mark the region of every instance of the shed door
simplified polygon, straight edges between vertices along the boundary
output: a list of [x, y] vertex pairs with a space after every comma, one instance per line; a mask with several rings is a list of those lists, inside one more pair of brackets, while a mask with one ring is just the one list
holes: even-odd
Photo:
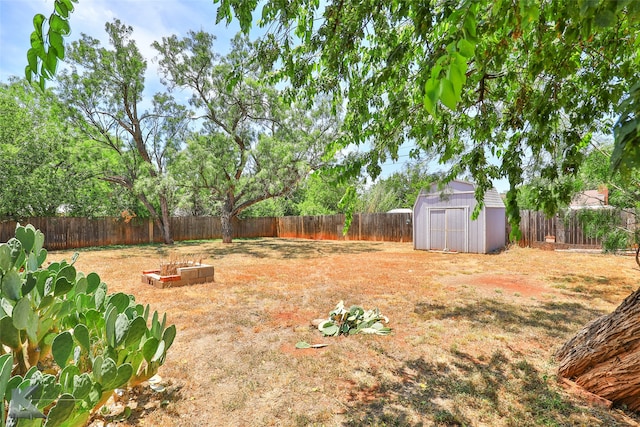
[[429, 214], [430, 219], [429, 240], [429, 249], [436, 250], [445, 250], [460, 252], [467, 252], [467, 231], [466, 227], [467, 219], [466, 210], [463, 208], [448, 208], [446, 209], [430, 209]]

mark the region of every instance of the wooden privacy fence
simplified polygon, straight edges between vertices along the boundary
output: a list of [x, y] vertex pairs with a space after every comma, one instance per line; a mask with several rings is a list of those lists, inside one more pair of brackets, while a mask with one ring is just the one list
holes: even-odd
[[[342, 234], [345, 220], [345, 215], [270, 217], [233, 220], [233, 238], [277, 237], [328, 240], [355, 240], [413, 242], [412, 213], [376, 214], [354, 214], [350, 228], [346, 236]], [[128, 222], [116, 217], [90, 219], [86, 218], [52, 217], [48, 218], [24, 218], [22, 224], [30, 223], [45, 234], [45, 248], [58, 250], [94, 246], [125, 245], [152, 243], [162, 243], [162, 231], [150, 220], [135, 218]], [[602, 243], [600, 239], [589, 237], [575, 214], [565, 217], [558, 215], [549, 219], [542, 212], [522, 211], [520, 227], [522, 235], [519, 246], [550, 246], [556, 248], [601, 248]], [[175, 217], [170, 220], [174, 241], [214, 239], [221, 239], [221, 223], [219, 217]], [[5, 242], [15, 235], [16, 221], [0, 221], [0, 242]], [[626, 225], [629, 219], [621, 217], [621, 225]], [[511, 228], [507, 224], [507, 240]]]
[[[250, 218], [233, 221], [233, 238], [279, 237], [336, 240], [367, 240], [412, 242], [412, 214], [355, 214], [348, 234], [344, 237], [342, 233], [345, 219], [344, 215], [267, 218]], [[47, 218], [25, 218], [19, 222], [24, 225], [31, 224], [45, 234], [45, 247], [50, 250], [58, 250], [94, 246], [127, 245], [150, 243], [162, 243], [162, 232], [151, 220], [135, 218], [128, 222], [116, 217], [90, 219], [86, 218], [51, 217]], [[172, 236], [175, 241], [210, 239], [222, 238], [220, 217], [173, 217], [171, 221]], [[4, 242], [15, 236], [16, 221], [0, 221], [0, 242]]]
[[[589, 236], [585, 230], [585, 226], [581, 222], [577, 211], [572, 211], [565, 214], [558, 214], [549, 218], [542, 212], [524, 210], [520, 211], [521, 219], [520, 224], [521, 238], [519, 242], [519, 246], [532, 247], [548, 246], [554, 248], [583, 248], [600, 249], [602, 246], [602, 239]], [[630, 215], [623, 212], [620, 218], [620, 225], [623, 227], [629, 227], [630, 221]], [[510, 231], [510, 228], [507, 222], [507, 239]]]

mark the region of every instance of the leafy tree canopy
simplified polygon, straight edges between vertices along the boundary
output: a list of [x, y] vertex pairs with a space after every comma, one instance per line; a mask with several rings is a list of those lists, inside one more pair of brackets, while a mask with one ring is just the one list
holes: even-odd
[[[613, 133], [616, 141], [610, 165], [626, 174], [640, 163], [640, 121], [639, 42], [640, 2], [632, 0], [500, 0], [366, 1], [268, 0], [262, 6], [260, 25], [271, 28], [262, 45], [260, 58], [268, 65], [278, 64], [281, 75], [309, 99], [320, 93], [334, 93], [336, 105], [347, 104], [344, 137], [333, 146], [336, 151], [350, 144], [370, 144], [373, 148], [352, 167], [365, 166], [372, 177], [380, 173], [380, 164], [389, 158], [396, 159], [400, 143], [411, 139], [420, 149], [437, 153], [440, 162], [451, 165], [450, 178], [467, 172], [478, 184], [478, 198], [497, 178], [509, 178], [508, 211], [512, 224], [518, 224], [517, 188], [523, 181], [524, 158], [547, 155], [551, 167], [544, 169], [548, 180], [577, 173], [585, 147], [583, 136], [595, 130]], [[237, 19], [246, 33], [252, 25], [258, 1], [213, 0], [218, 3], [217, 22]], [[36, 25], [35, 55], [46, 62], [49, 54], [38, 46], [60, 45], [43, 37]], [[52, 17], [49, 26], [64, 33], [67, 26]], [[615, 116], [616, 124], [606, 123]]]
[[70, 69], [60, 73], [58, 92], [63, 100], [69, 105], [73, 122], [82, 129], [86, 136], [117, 155], [117, 164], [104, 165], [102, 179], [123, 187], [141, 202], [162, 231], [165, 243], [172, 243], [169, 218], [174, 204], [175, 183], [168, 173], [168, 165], [177, 156], [188, 121], [187, 108], [179, 104], [167, 93], [156, 93], [152, 99], [150, 108], [143, 110], [144, 75], [147, 63], [132, 38], [133, 29], [117, 20], [104, 24], [112, 48], [102, 47], [97, 39], [83, 34], [80, 40], [72, 43], [69, 53]]
[[53, 216], [59, 213], [88, 216], [103, 215], [113, 212], [115, 208], [108, 185], [95, 180], [96, 172], [94, 165], [98, 162], [108, 162], [112, 159], [103, 151], [91, 145], [81, 134], [78, 129], [68, 124], [63, 104], [49, 91], [36, 91], [23, 81], [13, 81], [8, 84], [0, 84], [0, 156], [2, 163], [0, 170], [0, 217], [18, 219], [33, 216]]
[[[451, 164], [449, 179], [467, 172], [478, 185], [478, 198], [497, 178], [508, 178], [511, 187], [507, 199], [510, 221], [518, 224], [517, 188], [523, 181], [525, 159], [531, 156], [545, 157], [550, 167], [543, 169], [550, 180], [577, 173], [585, 148], [583, 136], [592, 131], [614, 132], [616, 140], [612, 166], [626, 171], [640, 161], [640, 87], [638, 82], [640, 1], [558, 0], [536, 1], [465, 0], [459, 1], [345, 1], [288, 0], [265, 2], [260, 24], [272, 28], [262, 46], [264, 62], [279, 65], [281, 74], [308, 97], [325, 92], [334, 93], [338, 102], [347, 102], [345, 132], [336, 149], [352, 144], [372, 144], [364, 165], [374, 177], [387, 157], [396, 158], [399, 144], [410, 139], [423, 150], [436, 153], [440, 162]], [[219, 0], [218, 21], [237, 18], [246, 32], [252, 24], [251, 16], [258, 3]], [[620, 117], [613, 127], [606, 121], [612, 117]]]
[[251, 60], [256, 56], [255, 47], [243, 37], [234, 38], [231, 52], [222, 58], [213, 51], [214, 36], [201, 31], [189, 33], [185, 38], [171, 36], [153, 44], [159, 53], [159, 65], [164, 80], [171, 87], [179, 87], [191, 91], [190, 104], [201, 114], [202, 128], [191, 134], [176, 170], [182, 181], [188, 181], [211, 192], [214, 199], [220, 201], [223, 241], [229, 243], [232, 238], [232, 219], [248, 208], [264, 200], [293, 193], [302, 179], [322, 164], [325, 147], [334, 139], [340, 124], [331, 110], [329, 102], [318, 98], [315, 108], [303, 108], [295, 103], [285, 103], [280, 92]]

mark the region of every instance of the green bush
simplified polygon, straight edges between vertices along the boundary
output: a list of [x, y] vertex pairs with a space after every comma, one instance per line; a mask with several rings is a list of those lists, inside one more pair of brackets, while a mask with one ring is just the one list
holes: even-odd
[[116, 388], [132, 387], [150, 378], [163, 363], [176, 334], [175, 325], [166, 327], [166, 314], [161, 321], [157, 312], [150, 315], [150, 308], [135, 303], [134, 296], [122, 293], [108, 294], [106, 285], [95, 272], [85, 276], [73, 267], [77, 254], [70, 261], [54, 262], [42, 268], [48, 252], [43, 248], [44, 234], [30, 225], [24, 227], [17, 224], [15, 237], [0, 246], [0, 425], [37, 427], [42, 426], [84, 426], [94, 412], [105, 404]]

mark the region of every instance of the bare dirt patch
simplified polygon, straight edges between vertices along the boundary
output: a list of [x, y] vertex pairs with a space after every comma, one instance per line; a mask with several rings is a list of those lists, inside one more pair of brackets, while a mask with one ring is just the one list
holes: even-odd
[[[172, 247], [146, 246], [81, 251], [76, 267], [85, 273], [96, 271], [112, 292], [123, 291], [135, 295], [137, 300], [167, 314], [168, 321], [177, 325], [178, 335], [160, 372], [167, 387], [164, 393], [152, 393], [147, 389], [134, 391], [131, 397], [132, 415], [123, 421], [111, 416], [96, 420], [94, 425], [169, 426], [358, 426], [362, 425], [443, 426], [512, 426], [557, 425], [622, 426], [630, 424], [621, 411], [593, 408], [556, 384], [553, 352], [587, 322], [614, 309], [636, 286], [639, 273], [631, 258], [588, 254], [564, 253], [515, 248], [497, 255], [445, 254], [414, 251], [410, 243], [344, 242], [274, 239], [254, 239], [224, 245], [219, 242], [185, 242]], [[369, 308], [377, 307], [390, 318], [391, 336], [360, 336], [324, 338], [310, 323], [313, 318], [325, 317], [339, 300]], [[140, 271], [157, 267], [162, 259], [189, 253], [204, 254], [203, 262], [216, 266], [216, 283], [160, 290], [140, 283]], [[296, 341], [325, 342], [331, 345], [321, 349], [295, 350]], [[48, 260], [70, 259], [73, 251], [51, 253]]]
[[484, 290], [489, 292], [500, 293], [517, 297], [548, 298], [561, 293], [557, 290], [548, 286], [538, 279], [533, 279], [527, 275], [509, 274], [511, 275], [503, 274], [499, 275], [491, 274], [474, 274], [463, 277], [457, 276], [448, 276], [441, 281], [446, 284], [455, 285], [470, 286], [478, 290]]

